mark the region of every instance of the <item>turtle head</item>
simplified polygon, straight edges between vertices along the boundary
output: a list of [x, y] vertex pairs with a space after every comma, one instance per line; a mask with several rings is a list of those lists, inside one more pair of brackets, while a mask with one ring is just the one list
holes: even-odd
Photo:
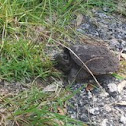
[[58, 69], [63, 71], [64, 72], [68, 72], [71, 68], [71, 60], [69, 52], [68, 54], [64, 49], [64, 51], [55, 55], [54, 58], [56, 61], [56, 65], [54, 66]]

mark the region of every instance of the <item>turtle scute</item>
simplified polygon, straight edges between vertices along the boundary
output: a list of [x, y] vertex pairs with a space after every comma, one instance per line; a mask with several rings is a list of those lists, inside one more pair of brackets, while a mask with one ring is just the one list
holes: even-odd
[[91, 76], [88, 71], [84, 66], [83, 64], [84, 63], [85, 63], [87, 67], [91, 70], [91, 72], [95, 75], [109, 74], [111, 72], [115, 72], [118, 70], [119, 66], [119, 60], [107, 47], [103, 46], [87, 44], [85, 45], [77, 44], [79, 45], [74, 45], [69, 48], [83, 61], [83, 63], [75, 56], [72, 52], [65, 48], [64, 48], [63, 52], [58, 54], [55, 57], [56, 62], [57, 60], [57, 68], [68, 74], [68, 78], [70, 81], [74, 79], [74, 80], [78, 81], [82, 80], [81, 81]]

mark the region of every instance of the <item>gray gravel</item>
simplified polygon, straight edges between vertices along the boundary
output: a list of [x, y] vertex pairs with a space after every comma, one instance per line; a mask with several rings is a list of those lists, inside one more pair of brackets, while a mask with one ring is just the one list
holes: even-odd
[[[87, 123], [92, 126], [126, 126], [126, 106], [120, 106], [115, 104], [118, 103], [122, 101], [126, 101], [126, 88], [120, 93], [118, 92], [117, 87], [117, 85], [122, 81], [115, 78], [113, 77], [107, 76], [105, 77], [101, 77], [99, 80], [102, 85], [104, 89], [104, 91], [100, 91], [99, 88], [94, 88], [93, 91], [88, 91], [84, 88], [81, 89], [79, 93], [76, 94], [73, 98], [69, 100], [69, 104], [67, 108], [68, 114], [73, 118], [78, 119]], [[122, 50], [122, 49], [126, 50], [126, 20], [125, 18], [115, 14], [107, 14], [106, 11], [92, 10], [93, 15], [92, 17], [86, 16], [84, 16], [84, 19], [82, 23], [78, 29], [77, 27], [77, 31], [89, 36], [99, 38], [105, 40], [109, 44], [111, 49], [118, 51]], [[72, 85], [72, 87], [73, 91], [74, 91], [83, 86], [83, 84], [74, 84], [76, 85]]]
[[116, 46], [116, 49], [125, 48], [126, 48], [126, 19], [122, 17], [119, 15], [114, 14], [112, 15], [105, 13], [107, 12], [97, 10], [93, 10], [93, 15], [92, 17], [84, 16], [84, 19], [82, 23], [78, 29], [76, 30], [84, 34], [89, 35], [93, 37], [101, 38], [102, 39], [109, 42], [111, 48], [112, 46], [113, 50]]
[[[80, 92], [76, 94], [73, 98], [69, 100], [69, 104], [67, 108], [67, 110], [69, 114], [72, 118], [78, 119], [85, 122], [89, 123], [92, 126], [92, 125], [99, 126], [125, 126], [125, 120], [126, 106], [117, 106], [116, 103], [118, 103], [122, 101], [126, 101], [126, 90], [124, 90], [120, 93], [116, 90], [112, 91], [112, 92], [106, 88], [113, 84], [116, 88], [114, 89], [117, 89], [117, 86], [116, 86], [119, 82], [119, 80], [115, 79], [112, 80], [110, 80], [112, 82], [107, 84], [107, 83], [102, 84], [103, 88], [104, 86], [104, 84], [106, 85], [104, 89], [106, 90], [102, 90], [102, 91], [98, 88], [93, 89], [93, 91], [88, 91], [84, 88], [80, 90]], [[72, 86], [72, 88], [74, 91], [83, 86], [83, 84], [76, 84]], [[109, 81], [109, 77], [108, 79]]]

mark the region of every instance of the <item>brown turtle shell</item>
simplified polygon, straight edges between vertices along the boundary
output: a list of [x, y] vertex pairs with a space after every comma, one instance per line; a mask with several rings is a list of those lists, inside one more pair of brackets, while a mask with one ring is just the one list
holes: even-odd
[[[74, 52], [87, 66], [92, 72], [93, 74], [98, 75], [103, 74], [107, 74], [111, 72], [116, 72], [118, 70], [119, 66], [119, 60], [108, 48], [104, 46], [100, 46], [87, 44], [88, 45], [74, 45], [70, 47]], [[82, 64], [80, 60], [78, 60], [76, 56], [70, 51], [70, 53], [69, 51], [71, 57], [76, 64], [81, 67], [87, 71], [83, 64]]]

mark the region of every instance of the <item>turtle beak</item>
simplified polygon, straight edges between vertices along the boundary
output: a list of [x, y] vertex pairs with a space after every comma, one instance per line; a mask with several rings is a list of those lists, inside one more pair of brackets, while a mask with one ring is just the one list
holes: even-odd
[[54, 60], [58, 61], [63, 59], [60, 58], [62, 58], [62, 54], [57, 54], [55, 55], [54, 56]]
[[60, 54], [54, 54], [56, 55], [52, 56], [51, 60], [54, 61], [60, 58], [57, 57], [60, 57]]

